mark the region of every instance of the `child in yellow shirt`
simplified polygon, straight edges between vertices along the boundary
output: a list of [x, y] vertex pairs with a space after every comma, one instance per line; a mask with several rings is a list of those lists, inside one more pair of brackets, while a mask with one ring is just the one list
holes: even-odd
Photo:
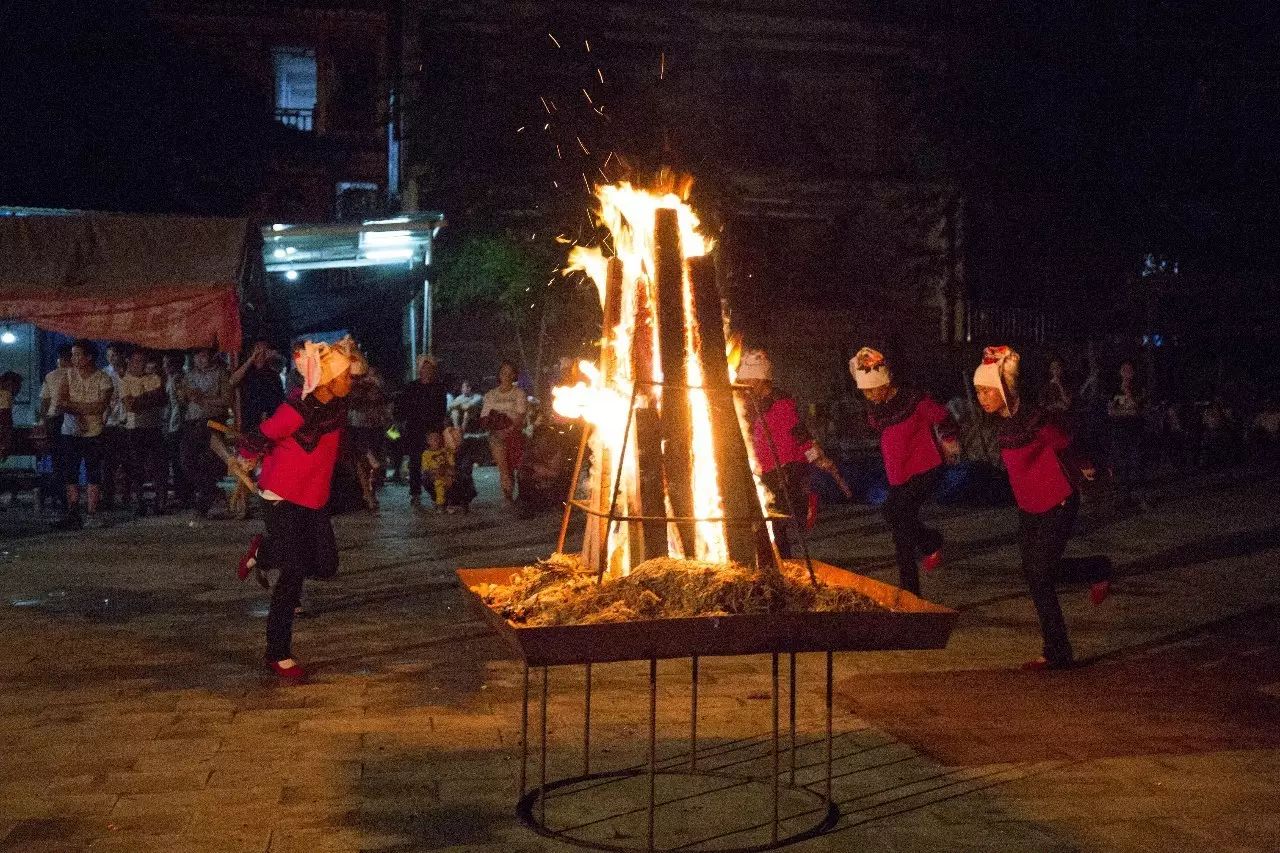
[[435, 503], [437, 510], [441, 511], [445, 508], [446, 494], [454, 479], [455, 463], [455, 455], [453, 450], [446, 446], [440, 433], [433, 432], [427, 435], [427, 447], [422, 453], [420, 462], [424, 478], [432, 484]]

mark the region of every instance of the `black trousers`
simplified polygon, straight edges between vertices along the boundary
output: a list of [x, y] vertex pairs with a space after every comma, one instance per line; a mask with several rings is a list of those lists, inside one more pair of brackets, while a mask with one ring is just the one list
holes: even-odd
[[799, 546], [800, 528], [808, 508], [808, 464], [804, 462], [792, 462], [762, 474], [762, 480], [772, 499], [772, 506], [778, 511], [793, 516], [788, 519], [769, 522], [781, 557], [791, 558]]
[[210, 445], [211, 430], [203, 419], [184, 422], [180, 435], [180, 453], [182, 470], [193, 496], [196, 508], [202, 512], [210, 508], [218, 494], [218, 482], [226, 471], [225, 465], [214, 453]]
[[264, 570], [276, 569], [280, 572], [273, 589], [267, 620], [267, 660], [277, 661], [292, 658], [291, 643], [295, 609], [299, 604], [306, 577], [331, 578], [337, 573], [338, 557], [333, 529], [328, 513], [324, 509], [314, 510], [282, 500], [270, 503], [265, 514], [266, 536], [257, 556]]
[[1073, 655], [1056, 590], [1056, 583], [1084, 582], [1093, 583], [1110, 579], [1112, 574], [1110, 559], [1100, 556], [1063, 558], [1063, 553], [1072, 531], [1079, 507], [1079, 496], [1075, 492], [1064, 503], [1046, 512], [1037, 514], [1020, 511], [1020, 546], [1023, 571], [1040, 624], [1043, 638], [1043, 655], [1051, 664], [1064, 665], [1072, 663]]
[[409, 494], [415, 497], [420, 495], [422, 490], [422, 454], [427, 444], [427, 433], [410, 432], [406, 431], [401, 434], [401, 447], [408, 458]]
[[899, 572], [900, 587], [917, 595], [920, 591], [918, 557], [931, 554], [942, 547], [944, 537], [936, 530], [926, 526], [920, 521], [920, 512], [924, 504], [934, 496], [941, 481], [942, 468], [936, 467], [912, 477], [905, 483], [888, 487], [888, 496], [882, 508], [882, 512], [891, 532], [895, 548], [895, 557]]

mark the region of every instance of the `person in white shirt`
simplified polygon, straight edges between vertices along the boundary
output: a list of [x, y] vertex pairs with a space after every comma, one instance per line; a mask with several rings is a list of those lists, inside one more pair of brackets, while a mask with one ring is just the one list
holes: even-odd
[[[59, 526], [64, 529], [78, 529], [84, 525], [98, 526], [97, 513], [101, 496], [102, 458], [104, 419], [114, 388], [110, 378], [95, 366], [97, 351], [92, 341], [78, 340], [72, 346], [71, 366], [63, 373], [54, 397], [54, 405], [63, 415], [62, 435], [65, 443], [62, 473], [67, 495], [67, 514]], [[82, 461], [86, 470], [87, 488], [87, 519], [82, 521], [79, 511], [79, 472]]]
[[123, 424], [129, 456], [127, 469], [129, 489], [139, 513], [145, 511], [144, 488], [150, 482], [155, 495], [154, 507], [157, 512], [163, 511], [166, 493], [163, 440], [161, 429], [162, 417], [167, 398], [159, 372], [148, 370], [148, 353], [139, 349], [130, 354], [126, 371], [120, 381], [122, 406], [125, 412]]
[[113, 392], [104, 417], [102, 502], [109, 508], [116, 504], [118, 494], [122, 498], [121, 503], [128, 503], [129, 464], [130, 456], [125, 426], [126, 413], [123, 405], [121, 381], [127, 367], [127, 362], [131, 347], [115, 341], [106, 347], [106, 366], [102, 369], [112, 382]]
[[450, 394], [447, 403], [447, 412], [454, 426], [461, 430], [464, 435], [475, 427], [483, 408], [484, 397], [480, 393], [475, 393], [470, 382], [465, 379], [461, 381], [458, 394]]
[[516, 385], [517, 371], [511, 363], [504, 361], [499, 370], [499, 386], [485, 393], [481, 415], [481, 423], [488, 428], [491, 453], [499, 472], [501, 490], [505, 501], [513, 503], [516, 483], [514, 473], [519, 467], [523, 451], [525, 422], [528, 410], [528, 398], [523, 389]]

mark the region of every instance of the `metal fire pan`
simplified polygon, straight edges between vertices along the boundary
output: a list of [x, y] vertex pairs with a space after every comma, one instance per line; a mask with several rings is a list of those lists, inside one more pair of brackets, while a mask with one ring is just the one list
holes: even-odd
[[455, 573], [481, 613], [528, 666], [545, 666], [674, 658], [796, 652], [914, 650], [945, 648], [958, 613], [885, 583], [814, 560], [813, 567], [819, 579], [831, 585], [854, 588], [879, 603], [885, 609], [865, 612], [800, 612], [649, 620], [602, 624], [531, 627], [513, 625], [483, 602], [476, 588], [490, 583], [505, 584], [521, 567], [460, 569]]

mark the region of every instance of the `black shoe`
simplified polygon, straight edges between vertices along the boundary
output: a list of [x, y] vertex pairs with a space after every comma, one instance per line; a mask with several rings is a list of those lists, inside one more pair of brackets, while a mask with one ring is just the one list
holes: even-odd
[[54, 529], [69, 531], [81, 530], [84, 526], [82, 517], [78, 513], [74, 514], [68, 514], [53, 524]]

